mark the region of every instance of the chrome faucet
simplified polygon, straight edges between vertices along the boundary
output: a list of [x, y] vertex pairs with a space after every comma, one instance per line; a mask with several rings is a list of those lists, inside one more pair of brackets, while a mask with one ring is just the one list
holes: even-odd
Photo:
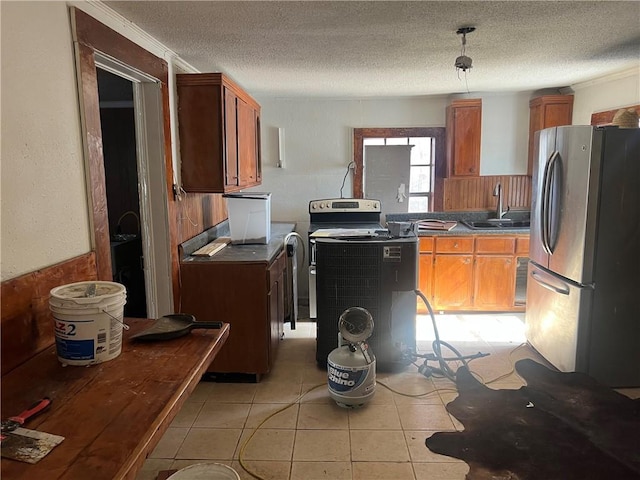
[[506, 213], [511, 209], [508, 205], [506, 209], [507, 210], [503, 210], [503, 205], [502, 188], [500, 183], [497, 183], [494, 188], [493, 195], [498, 197], [496, 211], [496, 219], [502, 219]]

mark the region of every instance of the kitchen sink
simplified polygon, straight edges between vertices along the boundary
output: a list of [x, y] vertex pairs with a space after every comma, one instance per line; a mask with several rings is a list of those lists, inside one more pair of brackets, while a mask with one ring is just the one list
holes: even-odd
[[489, 220], [473, 221], [468, 221], [464, 220], [460, 222], [473, 230], [490, 229], [516, 229], [521, 228], [525, 229], [530, 228], [530, 220], [493, 219], [487, 219]]

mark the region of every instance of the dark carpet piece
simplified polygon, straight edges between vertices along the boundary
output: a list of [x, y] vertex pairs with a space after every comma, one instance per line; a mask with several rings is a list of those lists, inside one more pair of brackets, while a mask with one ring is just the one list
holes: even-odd
[[528, 385], [517, 390], [492, 390], [475, 379], [464, 366], [458, 370], [457, 385], [460, 395], [446, 406], [447, 410], [465, 426], [463, 432], [439, 432], [426, 439], [426, 445], [431, 451], [464, 460], [471, 468], [467, 480], [640, 480], [640, 400], [633, 400], [600, 384], [585, 374], [555, 372], [527, 358], [516, 363], [516, 370]]

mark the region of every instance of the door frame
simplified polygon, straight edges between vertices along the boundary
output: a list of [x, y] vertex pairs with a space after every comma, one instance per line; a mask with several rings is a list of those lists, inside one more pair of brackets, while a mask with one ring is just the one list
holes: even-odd
[[[174, 223], [170, 221], [174, 214], [174, 202], [169, 201], [168, 194], [172, 187], [172, 170], [168, 76], [168, 66], [166, 61], [154, 55], [75, 7], [70, 7], [71, 24], [75, 50], [81, 122], [83, 131], [83, 143], [85, 160], [91, 240], [96, 256], [97, 279], [112, 281], [110, 241], [107, 206], [96, 67], [109, 64], [122, 74], [138, 73], [148, 86], [137, 88], [140, 101], [146, 104], [144, 97], [154, 96], [148, 85], [157, 84], [156, 91], [156, 123], [147, 118], [151, 122], [143, 130], [149, 127], [158, 133], [163, 157], [164, 185], [161, 193], [156, 191], [159, 187], [156, 179], [153, 189], [158, 201], [164, 204], [163, 218], [146, 227], [155, 232], [146, 236], [150, 239], [156, 232], [157, 228], [165, 227], [161, 245], [147, 245], [150, 255], [164, 247], [169, 263], [163, 270], [170, 272], [170, 284], [165, 290], [169, 298], [163, 300], [170, 303], [159, 311], [163, 315], [167, 307], [172, 312], [173, 306], [178, 304], [179, 292], [177, 246], [177, 236]], [[163, 296], [155, 287], [149, 290], [155, 293], [157, 299]]]

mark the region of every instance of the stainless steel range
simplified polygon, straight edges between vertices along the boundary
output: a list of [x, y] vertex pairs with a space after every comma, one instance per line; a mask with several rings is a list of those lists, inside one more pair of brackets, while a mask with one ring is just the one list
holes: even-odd
[[316, 238], [335, 238], [359, 236], [364, 237], [374, 237], [385, 231], [380, 223], [381, 211], [380, 200], [349, 198], [336, 198], [332, 199], [322, 199], [310, 201], [309, 206], [310, 221], [309, 232], [309, 296], [310, 318], [317, 318], [316, 273]]

